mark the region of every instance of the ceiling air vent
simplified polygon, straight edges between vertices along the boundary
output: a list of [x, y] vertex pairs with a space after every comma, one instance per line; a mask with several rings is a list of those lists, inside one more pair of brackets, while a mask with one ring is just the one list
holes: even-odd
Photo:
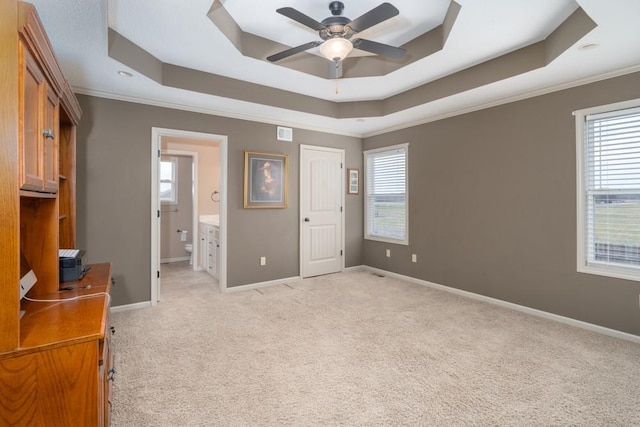
[[282, 127], [278, 126], [277, 129], [277, 140], [284, 141], [293, 141], [293, 132], [292, 128]]

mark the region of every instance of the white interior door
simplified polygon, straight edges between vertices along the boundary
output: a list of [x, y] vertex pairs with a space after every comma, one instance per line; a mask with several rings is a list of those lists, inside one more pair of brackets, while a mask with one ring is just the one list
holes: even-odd
[[341, 271], [344, 265], [343, 258], [344, 237], [343, 230], [344, 214], [343, 210], [344, 202], [344, 175], [343, 171], [344, 155], [344, 150], [301, 145], [300, 177], [301, 189], [300, 201], [301, 237], [301, 277], [309, 277]]

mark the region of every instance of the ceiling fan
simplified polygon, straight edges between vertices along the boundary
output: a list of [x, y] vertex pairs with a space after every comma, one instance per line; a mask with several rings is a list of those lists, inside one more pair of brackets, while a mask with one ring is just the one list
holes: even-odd
[[404, 49], [373, 41], [359, 38], [351, 40], [354, 35], [391, 18], [399, 14], [399, 10], [389, 3], [383, 3], [353, 20], [341, 15], [345, 5], [339, 1], [333, 1], [328, 5], [332, 15], [320, 22], [319, 22], [291, 7], [278, 8], [277, 12], [310, 28], [317, 31], [322, 41], [313, 41], [283, 51], [267, 57], [268, 61], [275, 62], [315, 47], [320, 46], [320, 51], [326, 58], [338, 65], [354, 48], [394, 59], [401, 59], [406, 52]]

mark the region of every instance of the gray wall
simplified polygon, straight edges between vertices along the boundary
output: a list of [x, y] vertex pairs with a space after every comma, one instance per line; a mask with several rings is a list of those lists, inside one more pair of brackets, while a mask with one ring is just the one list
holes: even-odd
[[[77, 187], [78, 205], [78, 246], [86, 249], [88, 262], [112, 262], [116, 285], [113, 290], [113, 305], [121, 305], [150, 300], [151, 156], [151, 127], [158, 127], [224, 135], [228, 136], [228, 287], [295, 276], [299, 276], [299, 144], [345, 148], [347, 168], [362, 168], [361, 139], [298, 129], [294, 129], [294, 143], [277, 141], [275, 125], [226, 118], [87, 96], [79, 96], [83, 115], [78, 131]], [[290, 199], [288, 209], [243, 209], [243, 182], [244, 150], [288, 153], [290, 162]], [[345, 262], [347, 267], [361, 265], [363, 195], [346, 197], [346, 235]], [[270, 247], [268, 265], [259, 267], [259, 257], [264, 254], [264, 246]]]
[[[409, 247], [365, 240], [363, 248], [363, 264], [488, 296], [634, 334], [640, 335], [639, 283], [576, 272], [576, 183], [575, 122], [571, 111], [640, 97], [640, 73], [630, 75], [558, 92], [365, 139], [363, 150], [409, 142]], [[392, 248], [392, 258], [385, 258], [385, 248]], [[411, 263], [411, 253], [418, 254], [418, 264]]]
[[[192, 157], [171, 155], [167, 157], [174, 157], [177, 159], [178, 195], [177, 204], [162, 203], [161, 208], [161, 260], [169, 262], [173, 259], [189, 257], [190, 254], [185, 250], [185, 243], [193, 243], [194, 239], [194, 233], [199, 232], [192, 229], [193, 215], [193, 182], [192, 177], [193, 173], [192, 166], [193, 164]], [[176, 230], [188, 230], [187, 239], [184, 243], [180, 240], [181, 234]], [[197, 237], [194, 241], [198, 242]]]

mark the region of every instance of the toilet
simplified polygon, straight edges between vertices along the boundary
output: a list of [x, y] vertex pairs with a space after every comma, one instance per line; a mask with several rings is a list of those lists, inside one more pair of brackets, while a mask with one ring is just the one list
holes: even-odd
[[193, 263], [193, 245], [192, 243], [188, 243], [186, 244], [185, 245], [185, 250], [190, 254], [189, 265], [192, 265]]

